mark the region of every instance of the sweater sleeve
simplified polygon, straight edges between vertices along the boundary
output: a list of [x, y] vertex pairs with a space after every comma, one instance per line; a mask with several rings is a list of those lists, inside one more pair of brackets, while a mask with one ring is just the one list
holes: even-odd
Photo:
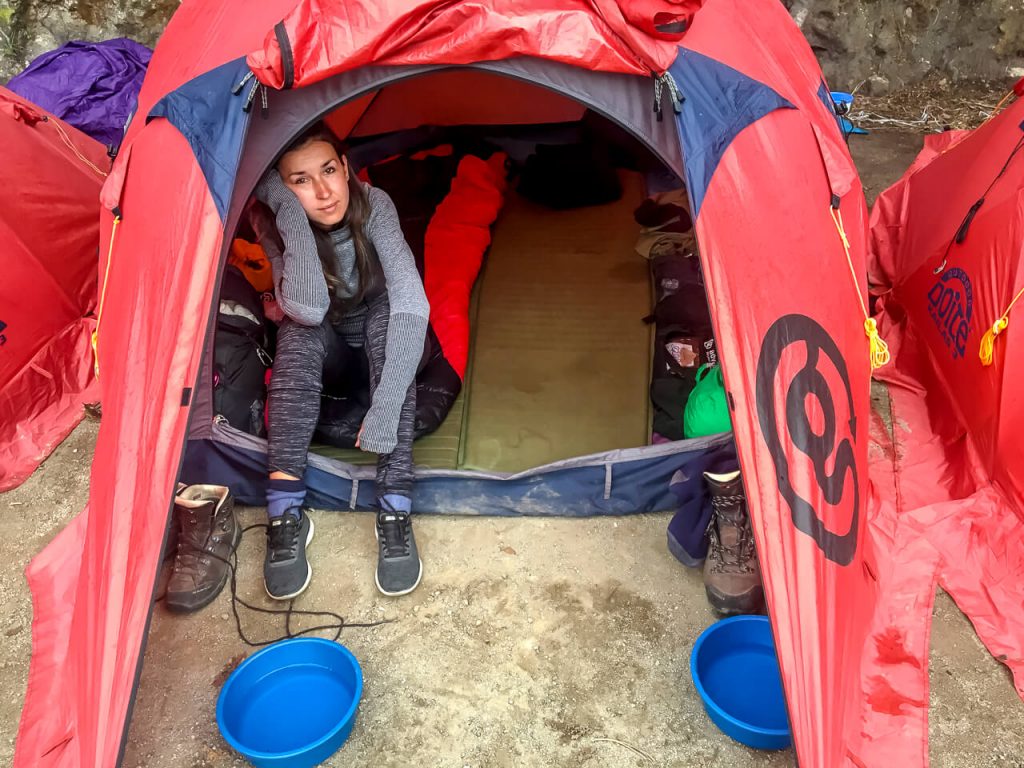
[[261, 243], [271, 262], [277, 302], [283, 312], [298, 323], [309, 326], [316, 326], [322, 323], [330, 305], [329, 291], [317, 250], [316, 242], [307, 216], [297, 198], [288, 188], [275, 168], [271, 168], [256, 187], [256, 197], [269, 206], [274, 213], [277, 229], [284, 246], [283, 252], [271, 238], [262, 238]]
[[423, 351], [430, 309], [413, 255], [402, 233], [396, 209], [390, 197], [382, 190], [371, 187], [367, 189], [372, 212], [365, 229], [376, 249], [385, 279], [390, 309], [385, 345], [385, 361], [380, 381], [373, 395], [371, 406], [363, 422], [360, 446], [365, 451], [387, 454], [394, 450], [397, 444], [398, 423], [407, 391], [413, 382]]

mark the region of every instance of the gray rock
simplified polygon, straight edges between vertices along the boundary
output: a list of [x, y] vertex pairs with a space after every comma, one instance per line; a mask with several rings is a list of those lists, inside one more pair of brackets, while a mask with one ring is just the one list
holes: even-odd
[[883, 96], [889, 93], [891, 88], [891, 84], [888, 78], [878, 75], [873, 75], [868, 78], [863, 87], [864, 94], [870, 96]]
[[1009, 70], [1024, 65], [1024, 18], [1018, 0], [828, 0], [783, 0], [801, 28], [819, 59], [829, 84], [838, 90], [847, 90], [873, 76], [885, 78], [893, 85], [903, 85], [938, 76], [948, 76], [952, 81], [1005, 79]]
[[0, 81], [5, 82], [23, 69], [34, 57], [74, 40], [100, 41], [118, 37], [128, 37], [153, 48], [180, 0], [0, 0]]

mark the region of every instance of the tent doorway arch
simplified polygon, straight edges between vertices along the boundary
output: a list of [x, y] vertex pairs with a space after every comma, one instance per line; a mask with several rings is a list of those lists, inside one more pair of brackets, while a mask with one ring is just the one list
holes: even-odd
[[[509, 421], [523, 412], [514, 402], [503, 408], [470, 396], [467, 415], [460, 400], [436, 443], [448, 446], [438, 452], [432, 444], [418, 452], [417, 510], [424, 512], [515, 515], [621, 513], [663, 510], [674, 505], [668, 482], [680, 465], [712, 451], [730, 450], [729, 436], [651, 445], [649, 402], [652, 331], [642, 320], [652, 312], [647, 263], [633, 250], [639, 228], [631, 216], [652, 183], [657, 190], [683, 187], [683, 156], [668, 97], [669, 120], [655, 110], [653, 81], [638, 76], [585, 70], [542, 59], [522, 57], [457, 67], [364, 67], [333, 76], [304, 89], [268, 92], [265, 117], [257, 96], [243, 146], [225, 229], [223, 261], [257, 180], [296, 136], [318, 120], [325, 120], [339, 137], [348, 141], [356, 169], [431, 147], [469, 132], [496, 148], [516, 146], [524, 158], [545, 142], [572, 143], [595, 128], [632, 165], [618, 210], [596, 208], [588, 215], [546, 216], [542, 226], [596, 228], [607, 215], [618, 216], [614, 239], [595, 231], [576, 259], [579, 272], [566, 262], [559, 277], [578, 280], [577, 290], [597, 297], [565, 304], [567, 344], [539, 350], [534, 368], [519, 358], [529, 371], [540, 369], [554, 356], [601, 355], [601, 333], [614, 345], [633, 345], [629, 375], [589, 389], [591, 405], [579, 379], [558, 381], [546, 414], [538, 411], [539, 428], [504, 423], [493, 433], [467, 435], [467, 422], [476, 427], [484, 419]], [[202, 376], [183, 479], [228, 484], [240, 499], [259, 503], [263, 496], [265, 442], [228, 427], [209, 408], [210, 376]], [[373, 503], [371, 456], [320, 447], [311, 453], [310, 497], [326, 508], [366, 508]], [[590, 269], [624, 272], [632, 283], [632, 302], [613, 314], [625, 295], [612, 296], [581, 274]], [[490, 399], [498, 402], [517, 389], [506, 368], [489, 376], [476, 368], [473, 379], [491, 380]], [[542, 305], [537, 312], [516, 315], [521, 325], [538, 329], [547, 322], [544, 339], [557, 339], [562, 329]], [[486, 286], [519, 278], [514, 265], [493, 264]], [[520, 350], [545, 343], [538, 335], [515, 334], [497, 341]], [[522, 309], [523, 298], [481, 289], [484, 308], [492, 301]], [[602, 401], [636, 413], [618, 426], [598, 404]], [[536, 258], [550, 266], [558, 252], [541, 244]], [[503, 450], [503, 444], [534, 441], [541, 449]], [[580, 404], [579, 418], [562, 413], [572, 401]], [[511, 228], [531, 228], [537, 217], [526, 216]], [[565, 297], [564, 286], [548, 285], [550, 296]], [[622, 387], [631, 391], [631, 399], [615, 398]], [[207, 371], [211, 371], [211, 344], [207, 344]], [[597, 250], [605, 261], [588, 264]], [[518, 259], [530, 245], [518, 242]], [[533, 379], [520, 381], [522, 388], [533, 387]], [[536, 403], [536, 395], [519, 404]]]

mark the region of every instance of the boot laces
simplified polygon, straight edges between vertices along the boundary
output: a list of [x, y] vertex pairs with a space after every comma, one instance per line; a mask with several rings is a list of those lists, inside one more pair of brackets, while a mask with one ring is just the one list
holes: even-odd
[[[713, 512], [707, 528], [708, 539], [716, 570], [723, 572], [750, 573], [753, 569], [749, 562], [756, 556], [749, 514], [745, 510], [745, 496], [737, 496], [712, 497]], [[737, 529], [737, 536], [734, 544], [727, 545], [722, 542], [720, 526], [723, 522]]]
[[[204, 553], [204, 549], [197, 546], [194, 540], [194, 536], [182, 531], [180, 534], [175, 559], [174, 570], [180, 571], [198, 569], [201, 563], [201, 558]], [[189, 521], [194, 528], [198, 523], [197, 519], [194, 517]]]
[[271, 562], [277, 562], [290, 560], [296, 558], [298, 553], [299, 537], [302, 520], [290, 512], [286, 512], [279, 520], [275, 520], [270, 523], [267, 530], [268, 542]]
[[189, 543], [183, 543], [178, 546], [175, 558], [174, 570], [179, 571], [198, 569], [199, 563], [200, 550], [197, 549]]
[[380, 514], [377, 522], [380, 538], [385, 556], [389, 558], [407, 556], [411, 551], [409, 534], [410, 526], [409, 516], [395, 513], [389, 512]]

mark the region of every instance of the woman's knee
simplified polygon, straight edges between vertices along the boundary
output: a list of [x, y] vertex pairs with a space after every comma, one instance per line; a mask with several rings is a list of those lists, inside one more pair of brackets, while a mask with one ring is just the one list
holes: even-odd
[[287, 319], [279, 328], [275, 357], [268, 389], [271, 394], [289, 391], [296, 392], [314, 392], [318, 394], [322, 391], [323, 369], [326, 353], [325, 329], [321, 327], [304, 326]]
[[293, 349], [306, 350], [312, 349], [317, 350], [325, 350], [326, 344], [326, 328], [324, 324], [313, 326], [304, 325], [286, 317], [279, 327], [277, 337], [277, 353], [287, 352]]

